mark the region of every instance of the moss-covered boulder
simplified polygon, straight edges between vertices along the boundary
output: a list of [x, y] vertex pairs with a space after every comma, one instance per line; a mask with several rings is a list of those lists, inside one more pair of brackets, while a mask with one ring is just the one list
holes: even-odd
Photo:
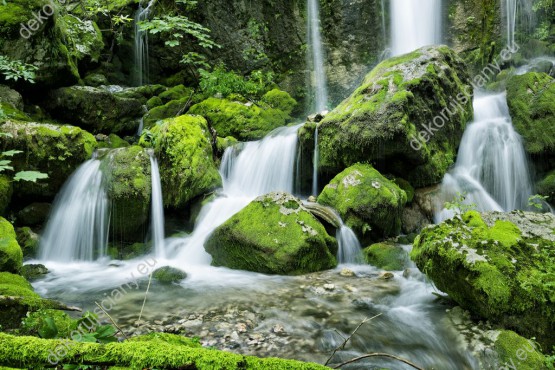
[[187, 273], [184, 271], [173, 267], [167, 266], [159, 268], [154, 271], [152, 277], [161, 283], [168, 284], [173, 283], [177, 283], [186, 278], [187, 278]]
[[466, 124], [472, 117], [471, 95], [472, 90], [464, 62], [451, 50], [444, 46], [422, 48], [412, 53], [389, 59], [381, 63], [367, 75], [359, 88], [324, 118], [319, 127], [320, 171], [336, 174], [349, 166], [358, 162], [373, 163], [381, 171], [405, 178], [415, 187], [421, 187], [440, 182], [453, 160]]
[[183, 115], [175, 118], [164, 120], [141, 139], [144, 144], [149, 138], [153, 144], [156, 156], [159, 162], [164, 201], [165, 207], [180, 208], [185, 206], [194, 198], [221, 186], [221, 178], [213, 159], [212, 138], [206, 120], [199, 116]]
[[30, 280], [34, 280], [38, 278], [42, 277], [48, 273], [50, 271], [42, 264], [27, 264], [22, 267], [21, 271], [21, 275], [27, 279]]
[[39, 295], [34, 292], [32, 286], [22, 276], [7, 272], [0, 272], [0, 296], [13, 297], [13, 299], [8, 299], [5, 301], [0, 301], [0, 324], [3, 330], [17, 328], [29, 310], [38, 310], [41, 306], [41, 299]]
[[[281, 126], [286, 125], [290, 118], [289, 113], [280, 109], [291, 110], [292, 106], [290, 101], [279, 94], [275, 93], [271, 96], [267, 96], [267, 100], [271, 103], [257, 105], [250, 102], [233, 101], [225, 99], [210, 98], [202, 102], [191, 107], [188, 113], [196, 114], [204, 116], [215, 130], [219, 136], [224, 137], [231, 136], [243, 141], [255, 140], [260, 139], [273, 130]], [[280, 108], [273, 108], [274, 105]]]
[[58, 192], [65, 181], [81, 163], [91, 158], [93, 151], [97, 144], [95, 138], [89, 133], [77, 127], [66, 125], [47, 124], [10, 120], [0, 125], [0, 132], [11, 134], [11, 137], [0, 137], [0, 150], [19, 150], [23, 152], [16, 155], [11, 160], [16, 171], [33, 170], [45, 173], [49, 176], [48, 181], [38, 181], [37, 183], [21, 182], [14, 187], [14, 196], [28, 202], [38, 198], [53, 198]]
[[215, 230], [206, 243], [204, 249], [213, 256], [212, 265], [271, 274], [294, 275], [334, 268], [338, 264], [335, 257], [337, 250], [337, 241], [328, 235], [323, 225], [304, 207], [299, 199], [284, 193], [270, 193], [254, 200], [246, 207]]
[[364, 249], [363, 252], [366, 262], [373, 266], [389, 271], [396, 271], [403, 270], [406, 266], [409, 259], [406, 251], [400, 246], [396, 245], [393, 243], [384, 242], [374, 244]]
[[280, 90], [276, 88], [269, 91], [261, 97], [261, 101], [268, 105], [272, 108], [280, 110], [289, 115], [293, 112], [297, 105], [296, 100], [291, 97], [287, 92]]
[[28, 227], [16, 228], [16, 237], [17, 241], [20, 246], [22, 251], [25, 258], [32, 258], [36, 257], [38, 250], [40, 239], [39, 235], [32, 230], [32, 229]]
[[555, 215], [516, 211], [509, 213], [486, 213], [481, 215], [474, 210], [439, 224], [427, 227], [415, 240], [411, 257], [420, 269], [430, 277], [439, 289], [449, 294], [451, 298], [464, 308], [481, 317], [501, 324], [527, 337], [535, 337], [549, 349], [555, 342], [555, 288], [553, 284], [555, 273], [555, 265], [553, 261], [555, 254]]
[[401, 214], [406, 201], [406, 193], [395, 184], [384, 177], [370, 165], [358, 163], [346, 169], [335, 177], [322, 191], [318, 198], [319, 203], [335, 208], [341, 216], [346, 225], [350, 227], [362, 240], [372, 240], [377, 241], [387, 237], [399, 235], [401, 228]]
[[4, 175], [0, 175], [0, 216], [5, 214], [6, 210], [7, 210], [10, 203], [13, 192], [12, 179], [8, 176]]
[[534, 342], [523, 337], [512, 331], [506, 330], [502, 330], [495, 340], [494, 348], [499, 357], [499, 361], [502, 366], [500, 369], [536, 370], [546, 370], [549, 368], [546, 365], [545, 358]]
[[107, 174], [108, 196], [111, 202], [111, 217], [110, 228], [112, 240], [123, 241], [143, 241], [143, 235], [140, 231], [149, 217], [151, 196], [151, 169], [150, 158], [146, 150], [138, 145], [110, 151], [102, 165]]
[[536, 184], [536, 188], [538, 193], [539, 194], [547, 197], [547, 201], [554, 205], [555, 205], [555, 171], [552, 171]]
[[16, 234], [12, 224], [0, 216], [0, 271], [3, 271], [13, 273], [17, 273], [21, 270], [23, 259], [23, 253], [16, 239]]
[[524, 145], [527, 152], [535, 156], [548, 156], [555, 159], [555, 126], [553, 123], [555, 119], [555, 79], [544, 73], [536, 73], [532, 72], [523, 75], [510, 77], [507, 82], [507, 100], [513, 123], [515, 130], [524, 138]]
[[121, 97], [105, 89], [86, 86], [73, 86], [58, 89], [51, 92], [45, 105], [52, 116], [56, 118], [83, 128], [93, 133], [102, 133], [131, 134], [136, 132], [139, 124], [139, 119], [144, 114], [140, 99]]
[[20, 210], [17, 214], [17, 225], [22, 226], [34, 226], [41, 225], [45, 223], [50, 213], [52, 206], [50, 203], [32, 203]]

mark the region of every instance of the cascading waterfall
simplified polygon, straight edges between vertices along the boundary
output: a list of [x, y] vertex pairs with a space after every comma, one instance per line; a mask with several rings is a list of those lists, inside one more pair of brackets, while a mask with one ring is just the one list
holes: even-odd
[[394, 56], [404, 54], [412, 51], [424, 46], [442, 43], [442, 37], [441, 33], [442, 23], [442, 4], [441, 0], [390, 0], [391, 26], [391, 54]]
[[293, 192], [297, 142], [297, 132], [301, 125], [278, 128], [260, 141], [248, 142], [237, 148], [233, 147], [226, 149], [222, 161], [220, 173], [223, 179], [223, 191], [215, 200], [203, 207], [197, 219], [193, 233], [188, 237], [168, 241], [168, 251], [173, 251], [174, 259], [184, 265], [208, 265], [211, 259], [210, 255], [204, 250], [204, 244], [210, 233], [257, 197], [273, 191]]
[[139, 3], [139, 7], [135, 14], [134, 23], [134, 68], [135, 66], [134, 75], [134, 84], [137, 86], [141, 86], [148, 82], [149, 76], [149, 60], [148, 37], [148, 33], [140, 29], [139, 23], [142, 21], [148, 20], [151, 10], [151, 8], [156, 0], [150, 0], [147, 6], [144, 9], [140, 1]]
[[[466, 202], [475, 204], [480, 211], [508, 211], [516, 209], [527, 209], [528, 201], [533, 189], [527, 161], [521, 138], [513, 128], [506, 100], [506, 92], [497, 94], [476, 96], [473, 103], [474, 111], [474, 122], [467, 127], [462, 139], [455, 167], [443, 180], [442, 192], [446, 200], [452, 200], [457, 193], [466, 194]], [[452, 216], [452, 212], [443, 209], [436, 217], [438, 222]]]
[[507, 35], [507, 46], [512, 49], [514, 47], [515, 43], [516, 15], [517, 17], [517, 4], [518, 0], [505, 0], [506, 31]]
[[163, 201], [161, 183], [158, 163], [153, 151], [149, 151], [151, 167], [151, 187], [152, 191], [151, 206], [151, 221], [152, 237], [155, 256], [159, 258], [164, 258], [166, 257], [164, 241], [165, 238], [164, 233], [164, 218]]
[[338, 242], [338, 254], [337, 259], [340, 264], [344, 263], [349, 264], [359, 264], [363, 262], [362, 253], [362, 249], [360, 243], [357, 238], [352, 229], [342, 223], [340, 227], [336, 233], [336, 238]]
[[312, 193], [313, 197], [318, 195], [318, 170], [319, 158], [318, 137], [318, 126], [316, 126], [314, 136], [315, 145], [314, 143], [313, 167], [313, 174]]
[[90, 261], [106, 255], [106, 249], [108, 237], [110, 211], [101, 168], [101, 161], [97, 159], [91, 159], [80, 166], [64, 186], [57, 198], [49, 221], [40, 243], [39, 252], [40, 259], [44, 260], [64, 262], [76, 261]]
[[328, 102], [327, 81], [324, 66], [324, 56], [321, 38], [319, 7], [318, 0], [308, 0], [307, 6], [308, 12], [307, 28], [308, 30], [308, 43], [312, 58], [313, 76], [315, 91], [315, 108], [316, 112], [320, 112], [326, 109]]

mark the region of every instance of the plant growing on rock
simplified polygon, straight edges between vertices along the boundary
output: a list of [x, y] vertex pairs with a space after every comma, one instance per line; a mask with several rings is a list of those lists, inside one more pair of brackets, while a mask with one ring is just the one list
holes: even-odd
[[[26, 181], [35, 182], [40, 179], [44, 179], [49, 178], [47, 174], [37, 171], [18, 171], [13, 178], [14, 181], [19, 181], [21, 180]], [[2, 158], [8, 157], [12, 157], [17, 154], [22, 153], [22, 151], [16, 150], [8, 150], [0, 153], [0, 173], [8, 170], [13, 171], [14, 169], [11, 165], [11, 160]], [[8, 133], [4, 133], [0, 132], [0, 137], [12, 137], [12, 135]]]
[[454, 211], [457, 214], [463, 214], [468, 211], [475, 210], [477, 206], [475, 203], [470, 203], [466, 202], [467, 193], [463, 193], [457, 192], [457, 194], [451, 202], [445, 202], [444, 206], [446, 209]]
[[24, 63], [18, 60], [11, 60], [7, 57], [3, 55], [0, 55], [0, 72], [4, 77], [5, 81], [12, 80], [16, 82], [21, 79], [27, 82], [31, 83], [35, 83], [35, 71], [39, 68], [33, 65]]

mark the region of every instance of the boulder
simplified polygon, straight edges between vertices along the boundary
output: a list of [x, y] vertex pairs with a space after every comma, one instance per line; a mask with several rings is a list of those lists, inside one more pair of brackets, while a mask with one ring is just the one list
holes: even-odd
[[150, 158], [145, 149], [139, 146], [131, 146], [110, 151], [102, 164], [107, 175], [108, 197], [111, 202], [111, 213], [110, 232], [112, 240], [121, 241], [143, 241], [143, 227], [148, 219], [150, 211], [151, 191], [151, 169]]
[[366, 76], [360, 87], [324, 118], [319, 126], [320, 171], [329, 173], [333, 175], [358, 162], [374, 163], [378, 170], [403, 177], [416, 187], [439, 183], [453, 161], [466, 124], [472, 117], [472, 106], [470, 96], [472, 89], [463, 61], [447, 46], [423, 47], [409, 54], [391, 58], [381, 63]]
[[177, 283], [187, 277], [187, 273], [186, 272], [176, 268], [168, 266], [163, 267], [159, 268], [154, 271], [152, 277], [161, 283], [168, 284], [173, 283]]
[[384, 177], [370, 165], [358, 163], [346, 169], [335, 177], [323, 190], [317, 199], [319, 203], [335, 208], [343, 219], [344, 223], [352, 229], [361, 239], [378, 241], [386, 237], [398, 235], [401, 229], [401, 216], [406, 200], [406, 193], [395, 184]]
[[45, 223], [50, 213], [52, 205], [49, 203], [32, 203], [17, 213], [17, 225], [24, 226], [34, 226], [41, 225]]
[[206, 251], [213, 256], [212, 264], [216, 266], [223, 266], [231, 268], [271, 274], [294, 275], [334, 268], [338, 264], [335, 257], [337, 250], [337, 243], [335, 239], [329, 236], [324, 227], [302, 204], [300, 200], [291, 195], [284, 193], [270, 193], [254, 200], [246, 207], [215, 230], [205, 244]]
[[402, 271], [407, 265], [408, 260], [409, 260], [407, 252], [401, 247], [392, 243], [384, 242], [371, 245], [363, 250], [363, 254], [367, 263], [371, 265], [387, 271]]
[[22, 267], [21, 274], [24, 277], [28, 280], [33, 280], [42, 277], [48, 273], [50, 271], [42, 264], [27, 264]]
[[[262, 103], [258, 105], [251, 102], [233, 101], [226, 99], [210, 98], [202, 102], [191, 107], [188, 113], [196, 114], [204, 116], [220, 137], [232, 136], [241, 141], [257, 140], [262, 138], [271, 131], [281, 126], [286, 125], [290, 118], [289, 113]], [[290, 108], [289, 100], [274, 94], [273, 98], [267, 97], [267, 99], [277, 106], [289, 110]]]
[[38, 250], [40, 240], [40, 236], [36, 233], [29, 227], [16, 228], [16, 239], [22, 250], [24, 258], [32, 258], [36, 257]]
[[59, 125], [9, 120], [0, 125], [0, 132], [7, 133], [12, 137], [0, 137], [0, 150], [19, 150], [23, 152], [12, 157], [12, 164], [16, 171], [38, 171], [48, 174], [48, 180], [35, 183], [27, 182], [20, 182], [14, 188], [14, 198], [23, 199], [27, 202], [37, 199], [45, 198], [50, 199], [56, 195], [66, 180], [81, 163], [91, 158], [93, 151], [97, 144], [93, 136], [89, 133], [77, 127], [66, 125]]
[[144, 134], [140, 141], [146, 145], [149, 144], [149, 140], [153, 143], [156, 156], [159, 162], [164, 201], [165, 207], [181, 208], [187, 205], [193, 198], [211, 191], [221, 186], [221, 178], [213, 159], [213, 150], [211, 144], [212, 138], [206, 120], [199, 116], [183, 115], [178, 117], [164, 120], [149, 132]]
[[23, 103], [23, 99], [20, 93], [12, 89], [5, 85], [0, 85], [0, 102], [3, 103], [8, 104], [14, 108], [20, 110], [22, 110], [24, 106]]
[[139, 125], [139, 120], [144, 112], [140, 99], [120, 97], [107, 89], [87, 86], [73, 86], [58, 89], [50, 92], [48, 100], [45, 105], [50, 114], [55, 118], [75, 125], [94, 133], [135, 134]]
[[515, 211], [508, 213], [495, 212], [480, 214], [475, 211], [470, 211], [461, 216], [457, 216], [440, 224], [427, 227], [415, 240], [411, 257], [421, 271], [425, 272], [438, 288], [446, 293], [461, 306], [479, 317], [498, 323], [527, 337], [535, 337], [548, 349], [555, 343], [555, 288], [553, 284], [554, 269], [553, 258], [555, 254], [555, 215]]
[[12, 193], [13, 195], [13, 190], [12, 179], [8, 176], [4, 175], [0, 175], [0, 216], [5, 214], [11, 201]]
[[16, 239], [16, 234], [14, 229], [10, 222], [5, 219], [0, 217], [0, 271], [14, 273], [19, 273], [22, 267], [23, 255], [22, 251]]
[[536, 185], [537, 192], [541, 195], [547, 197], [547, 201], [553, 205], [555, 205], [555, 170], [548, 174], [540, 181]]

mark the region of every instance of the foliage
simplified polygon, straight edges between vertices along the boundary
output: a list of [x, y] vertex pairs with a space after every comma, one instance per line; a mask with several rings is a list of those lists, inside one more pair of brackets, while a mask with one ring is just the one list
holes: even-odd
[[457, 194], [451, 202], [445, 202], [444, 206], [446, 209], [454, 211], [457, 214], [463, 214], [468, 211], [475, 210], [477, 206], [475, 203], [465, 203], [467, 195], [466, 193], [462, 193], [462, 194], [458, 192]]
[[545, 363], [548, 369], [551, 370], [555, 370], [555, 346], [553, 349], [553, 354], [545, 357]]
[[548, 197], [549, 196], [544, 196], [537, 194], [533, 195], [528, 198], [528, 205], [535, 208], [539, 210], [543, 210], [543, 204], [547, 201]]
[[7, 56], [0, 55], [0, 72], [6, 80], [10, 80], [17, 81], [21, 79], [30, 83], [35, 83], [35, 71], [39, 68], [33, 65], [24, 63], [18, 60], [10, 60]]
[[[36, 171], [21, 171], [16, 173], [13, 179], [15, 181], [19, 181], [21, 180], [26, 181], [35, 182], [40, 179], [44, 179], [49, 178], [47, 174]], [[12, 157], [17, 154], [22, 153], [22, 151], [16, 150], [12, 150], [8, 151], [0, 152], [0, 173], [7, 171], [13, 171], [14, 169], [11, 165], [11, 160], [3, 159], [1, 158], [6, 157]], [[12, 137], [12, 135], [8, 133], [4, 133], [0, 132], [0, 137], [4, 136], [7, 137]]]
[[223, 65], [219, 63], [211, 72], [200, 68], [199, 72], [201, 77], [199, 84], [202, 91], [210, 96], [219, 95], [226, 97], [233, 93], [243, 95], [244, 97], [256, 100], [273, 86], [273, 80], [274, 76], [273, 72], [255, 71], [251, 72], [250, 76], [244, 77], [232, 71], [227, 71]]

